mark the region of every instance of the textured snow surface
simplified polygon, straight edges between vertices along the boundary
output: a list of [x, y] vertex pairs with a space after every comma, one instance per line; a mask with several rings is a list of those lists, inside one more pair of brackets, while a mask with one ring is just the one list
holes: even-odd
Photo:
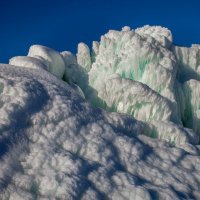
[[59, 200], [64, 199], [131, 199], [135, 200], [178, 199], [200, 199], [200, 147], [199, 143], [200, 127], [200, 96], [199, 73], [200, 59], [199, 54], [200, 48], [197, 44], [189, 48], [174, 46], [171, 33], [167, 28], [145, 26], [134, 31], [126, 26], [120, 31], [110, 31], [102, 37], [100, 42], [93, 42], [91, 52], [87, 45], [83, 43], [78, 44], [78, 51], [76, 56], [68, 51], [59, 53], [52, 49], [38, 45], [32, 45], [27, 56], [18, 56], [10, 59], [10, 65], [0, 64], [0, 200], [53, 199]]
[[139, 33], [137, 34], [145, 35], [149, 35], [158, 41], [159, 43], [165, 47], [169, 48], [171, 46], [172, 42], [172, 36], [171, 31], [166, 28], [158, 26], [151, 26], [147, 25], [141, 28], [136, 29], [135, 32]]

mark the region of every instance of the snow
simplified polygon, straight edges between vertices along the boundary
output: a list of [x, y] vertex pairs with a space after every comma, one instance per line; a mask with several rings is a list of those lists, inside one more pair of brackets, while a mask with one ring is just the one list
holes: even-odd
[[166, 28], [159, 26], [152, 26], [146, 25], [146, 26], [139, 28], [136, 29], [135, 32], [145, 37], [147, 35], [151, 36], [152, 37], [158, 41], [161, 45], [167, 48], [170, 48], [173, 41], [172, 34], [170, 30]]
[[96, 58], [97, 54], [98, 56], [99, 50], [99, 42], [95, 41], [93, 41], [92, 46], [92, 51], [91, 55], [92, 53], [91, 57], [91, 61], [94, 62], [95, 62]]
[[9, 60], [9, 64], [11, 65], [23, 67], [34, 68], [38, 69], [36, 68], [39, 68], [44, 69], [48, 71], [49, 71], [47, 64], [46, 66], [43, 62], [42, 63], [40, 59], [32, 57], [24, 56], [18, 56], [14, 57]]
[[153, 120], [171, 120], [177, 116], [173, 116], [173, 112], [171, 106], [170, 101], [157, 93], [146, 85], [134, 80], [126, 79], [122, 79], [118, 74], [118, 78], [108, 78], [98, 93], [99, 97], [105, 101], [108, 107], [113, 107], [116, 111], [129, 114], [136, 118], [140, 120], [146, 121]]
[[122, 78], [126, 78], [144, 83], [150, 87], [154, 90], [170, 100], [174, 101], [173, 87], [176, 73], [177, 69], [176, 61], [175, 57], [173, 53], [167, 49], [161, 46], [155, 39], [151, 37], [145, 38], [133, 31], [115, 31], [111, 30], [101, 38], [98, 55], [97, 55], [94, 63], [92, 63], [92, 67], [88, 74], [89, 78], [89, 85], [98, 91], [102, 84], [104, 79], [109, 76], [116, 73], [120, 74]]
[[76, 58], [75, 55], [74, 55], [69, 51], [63, 51], [65, 52], [61, 52], [61, 55], [64, 61], [66, 67], [73, 64], [77, 64]]
[[172, 50], [177, 58], [178, 66], [177, 78], [178, 84], [177, 88], [179, 92], [178, 92], [181, 97], [180, 98], [180, 108], [182, 111], [181, 116], [183, 120], [187, 127], [192, 128], [199, 136], [200, 134], [200, 128], [199, 124], [200, 118], [199, 96], [200, 92], [199, 93], [200, 75], [200, 45], [195, 44], [197, 45], [192, 45], [190, 48], [186, 47], [173, 46]]
[[91, 66], [91, 61], [90, 50], [88, 46], [84, 43], [79, 43], [78, 45], [77, 60], [78, 64], [82, 66], [87, 72], [90, 70]]
[[171, 33], [167, 28], [146, 26], [135, 30], [125, 26], [121, 31], [112, 30], [100, 38], [100, 42], [93, 42], [92, 53], [85, 43], [79, 43], [77, 57], [68, 51], [59, 52], [44, 46], [34, 45], [30, 48], [28, 56], [18, 56], [10, 59], [10, 65], [0, 64], [0, 199], [4, 200], [9, 199], [92, 199], [142, 199], [146, 200], [163, 199], [200, 199], [199, 185], [200, 179], [200, 149], [199, 140], [200, 132], [199, 121], [200, 117], [199, 110], [199, 81], [198, 77], [199, 69], [199, 45], [194, 45], [190, 48], [173, 46]]
[[30, 47], [28, 54], [28, 56], [37, 58], [44, 62], [47, 66], [50, 72], [59, 78], [62, 78], [64, 74], [65, 66], [64, 62], [60, 54], [54, 50], [50, 48], [40, 45], [34, 45]]
[[185, 101], [184, 118], [185, 122], [188, 127], [193, 129], [196, 133], [200, 135], [200, 126], [199, 121], [200, 123], [200, 106], [199, 102], [200, 90], [200, 82], [196, 80], [192, 79], [188, 81], [186, 81], [183, 85], [183, 89], [185, 96]]
[[70, 72], [70, 68], [72, 68], [74, 64], [75, 66], [77, 63], [76, 56], [74, 55], [69, 51], [65, 51], [60, 53], [63, 59], [65, 64], [65, 68], [64, 75], [65, 80], [69, 81], [72, 76], [72, 74]]

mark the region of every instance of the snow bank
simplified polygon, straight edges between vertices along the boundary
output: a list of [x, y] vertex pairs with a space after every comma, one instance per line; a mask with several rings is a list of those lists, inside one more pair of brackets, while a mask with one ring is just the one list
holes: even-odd
[[[46, 72], [42, 73], [38, 70], [26, 69], [0, 64], [1, 82], [5, 86], [0, 96], [1, 105], [0, 109], [1, 123], [1, 147], [5, 147], [1, 150], [0, 173], [0, 199], [7, 199], [83, 199], [101, 199], [105, 198], [114, 199], [152, 199], [159, 198], [178, 199], [182, 197], [199, 199], [199, 166], [200, 162], [199, 147], [185, 144], [180, 148], [173, 147], [168, 143], [141, 135], [146, 129], [146, 125], [126, 115], [111, 113], [95, 108], [89, 104], [67, 84]], [[5, 148], [7, 143], [10, 148]]]

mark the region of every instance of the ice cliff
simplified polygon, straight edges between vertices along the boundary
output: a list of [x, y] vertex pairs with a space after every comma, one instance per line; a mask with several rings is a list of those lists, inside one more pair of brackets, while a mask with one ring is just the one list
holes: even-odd
[[50, 48], [39, 45], [31, 46], [27, 56], [18, 56], [10, 59], [9, 64], [0, 64], [0, 199], [4, 200], [39, 199], [80, 199], [84, 200], [103, 199], [130, 199], [134, 200], [177, 199], [200, 199], [200, 147], [199, 143], [200, 129], [200, 45], [193, 45], [189, 48], [174, 45], [171, 31], [166, 28], [155, 26], [146, 26], [133, 30], [125, 25], [121, 31], [111, 30], [101, 37], [100, 41], [93, 41], [91, 50], [85, 43], [79, 43], [76, 56], [68, 51], [58, 52]]

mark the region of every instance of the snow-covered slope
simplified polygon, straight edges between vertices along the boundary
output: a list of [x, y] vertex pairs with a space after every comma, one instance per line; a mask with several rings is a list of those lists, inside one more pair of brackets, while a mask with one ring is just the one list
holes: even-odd
[[[10, 65], [0, 64], [0, 199], [4, 200], [29, 199], [132, 199], [140, 200], [169, 199], [200, 199], [200, 152], [199, 139], [200, 129], [199, 122], [200, 118], [199, 111], [200, 107], [198, 69], [199, 63], [198, 44], [186, 50], [182, 47], [173, 46], [172, 33], [167, 28], [146, 26], [135, 30], [125, 27], [120, 31], [110, 31], [102, 37], [100, 42], [93, 42], [92, 52], [84, 43], [79, 43], [77, 57], [68, 51], [59, 52], [37, 44], [31, 47], [27, 57], [23, 56], [14, 57], [10, 61]], [[192, 53], [194, 48], [197, 54]]]

